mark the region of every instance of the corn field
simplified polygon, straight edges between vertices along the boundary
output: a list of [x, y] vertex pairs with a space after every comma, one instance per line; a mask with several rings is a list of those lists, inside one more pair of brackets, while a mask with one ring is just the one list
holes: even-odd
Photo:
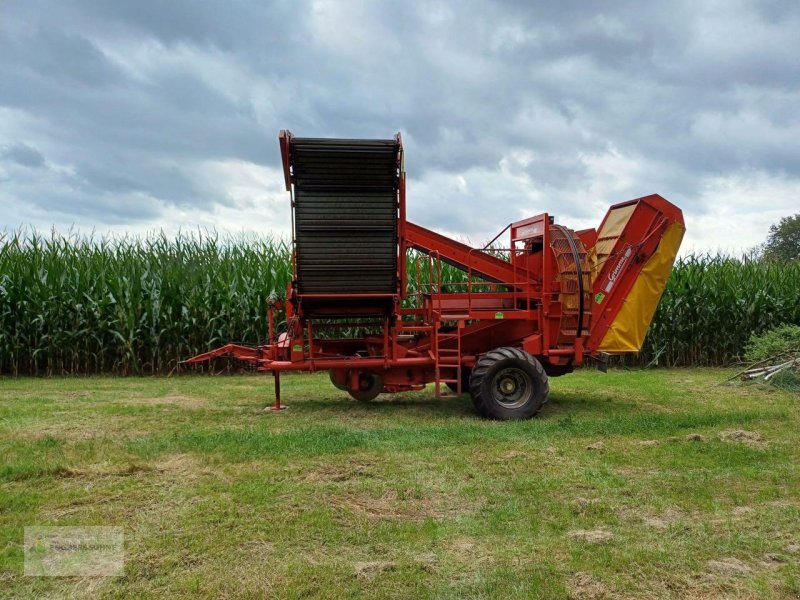
[[148, 238], [92, 239], [75, 235], [42, 237], [32, 232], [17, 232], [0, 237], [0, 373], [37, 375], [103, 373], [135, 374], [169, 372], [180, 360], [224, 342], [265, 343], [267, 328], [267, 303], [270, 295], [283, 295], [291, 274], [288, 244], [268, 238], [221, 238], [214, 234], [181, 235], [171, 240], [162, 235]]
[[729, 364], [740, 360], [744, 353], [746, 344], [751, 334], [758, 334], [784, 323], [800, 325], [800, 262], [784, 263], [705, 255], [685, 257], [677, 261], [648, 333], [640, 360], [647, 362], [658, 360], [659, 364], [670, 366], [708, 366]]
[[[182, 359], [229, 341], [251, 344], [265, 343], [267, 331], [266, 313], [269, 296], [282, 297], [291, 276], [290, 247], [280, 239], [245, 237], [222, 237], [212, 233], [183, 234], [171, 239], [164, 236], [93, 239], [76, 235], [40, 235], [29, 230], [0, 234], [0, 373], [16, 375], [92, 374], [97, 373], [142, 374], [171, 372]], [[741, 356], [748, 337], [782, 323], [800, 323], [800, 265], [735, 260], [727, 257], [693, 256], [678, 261], [638, 362], [668, 365], [715, 365], [731, 363]], [[462, 272], [442, 264], [442, 284], [456, 284], [465, 280]], [[418, 267], [425, 273], [427, 258], [414, 256], [409, 262], [409, 281], [415, 280]]]

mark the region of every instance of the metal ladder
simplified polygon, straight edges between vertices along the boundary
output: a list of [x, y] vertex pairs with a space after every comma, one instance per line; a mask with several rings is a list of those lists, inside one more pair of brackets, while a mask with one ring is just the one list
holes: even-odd
[[[464, 324], [463, 320], [458, 319], [455, 332], [442, 332], [439, 324], [442, 322], [437, 320], [437, 324], [434, 328], [433, 338], [434, 344], [433, 352], [435, 363], [435, 397], [440, 399], [441, 395], [441, 384], [454, 383], [456, 387], [456, 395], [460, 396], [463, 392], [462, 387], [461, 342], [461, 331]], [[443, 378], [441, 374], [442, 368], [450, 369], [454, 368], [456, 373], [455, 379]], [[443, 348], [441, 343], [455, 339], [455, 348], [451, 347]]]

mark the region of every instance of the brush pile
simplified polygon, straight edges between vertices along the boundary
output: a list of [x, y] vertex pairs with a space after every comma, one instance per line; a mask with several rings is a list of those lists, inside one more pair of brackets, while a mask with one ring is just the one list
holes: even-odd
[[[789, 375], [800, 377], [800, 354], [797, 354], [784, 361], [790, 355], [777, 356], [767, 362], [771, 363], [746, 370], [740, 375], [743, 381], [762, 379], [766, 382], [769, 382], [776, 377], [782, 379]], [[785, 372], [784, 377], [778, 377]]]
[[800, 392], [800, 327], [793, 325], [782, 325], [763, 334], [751, 337], [747, 350], [747, 358], [754, 362], [750, 367], [739, 374], [742, 381], [760, 380], [764, 382], [789, 391]]

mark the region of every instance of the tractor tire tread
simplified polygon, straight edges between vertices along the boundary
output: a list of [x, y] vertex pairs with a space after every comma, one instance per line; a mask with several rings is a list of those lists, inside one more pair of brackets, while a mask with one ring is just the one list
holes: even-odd
[[[469, 383], [469, 389], [475, 409], [482, 417], [502, 420], [516, 418], [530, 418], [536, 414], [549, 398], [549, 386], [548, 377], [540, 361], [528, 353], [513, 347], [500, 347], [486, 353], [480, 357], [473, 368]], [[532, 377], [538, 387], [534, 394], [535, 398], [521, 417], [510, 416], [497, 409], [496, 403], [493, 399], [484, 397], [484, 386], [487, 375], [491, 375], [492, 370], [496, 367], [499, 362], [508, 360], [515, 361], [530, 369]]]

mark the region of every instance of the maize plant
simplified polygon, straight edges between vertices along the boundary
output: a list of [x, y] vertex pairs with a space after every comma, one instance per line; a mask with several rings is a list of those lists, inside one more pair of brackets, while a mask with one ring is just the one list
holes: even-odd
[[181, 234], [172, 240], [163, 235], [144, 238], [133, 237], [92, 239], [73, 234], [44, 236], [32, 231], [16, 231], [0, 236], [0, 372], [12, 374], [49, 375], [80, 373], [144, 374], [171, 371], [180, 360], [222, 340], [235, 339], [252, 344], [265, 343], [268, 297], [282, 294], [291, 276], [290, 248], [283, 240], [268, 238], [221, 237], [214, 233]]
[[[144, 374], [171, 372], [180, 360], [231, 340], [256, 345], [267, 342], [267, 303], [271, 297], [282, 297], [291, 278], [291, 247], [285, 240], [269, 237], [221, 236], [213, 232], [183, 233], [171, 239], [163, 234], [146, 237], [93, 238], [76, 234], [44, 236], [28, 229], [0, 234], [0, 373], [16, 375], [48, 375], [105, 373]], [[800, 263], [774, 263], [706, 255], [681, 258], [676, 264], [652, 324], [639, 363], [647, 363], [657, 358], [662, 365], [722, 365], [738, 360], [751, 335], [784, 323], [800, 324]], [[426, 292], [435, 284], [457, 291], [466, 286], [467, 274], [448, 265], [432, 263], [428, 257], [411, 252], [407, 264], [409, 293]], [[474, 280], [474, 291], [482, 289], [480, 281]]]

